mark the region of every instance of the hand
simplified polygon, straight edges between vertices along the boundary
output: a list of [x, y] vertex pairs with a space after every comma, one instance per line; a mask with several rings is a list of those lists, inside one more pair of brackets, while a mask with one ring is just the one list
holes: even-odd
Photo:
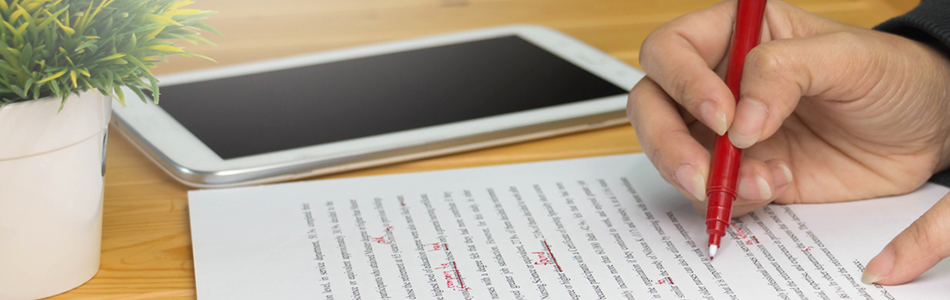
[[[738, 105], [723, 80], [736, 3], [730, 0], [674, 20], [658, 28], [644, 41], [639, 62], [647, 75], [629, 92], [628, 115], [644, 151], [662, 175], [702, 212], [714, 133], [728, 133], [734, 146], [746, 149], [740, 172], [734, 215], [742, 215], [773, 201], [781, 204], [847, 201], [907, 193], [921, 186], [931, 174], [950, 165], [950, 61], [932, 48], [910, 39], [834, 22], [774, 0], [767, 5], [761, 44], [747, 55]], [[880, 255], [869, 263], [864, 279], [883, 284], [897, 284], [909, 281], [950, 254], [950, 200], [944, 199], [891, 243]]]

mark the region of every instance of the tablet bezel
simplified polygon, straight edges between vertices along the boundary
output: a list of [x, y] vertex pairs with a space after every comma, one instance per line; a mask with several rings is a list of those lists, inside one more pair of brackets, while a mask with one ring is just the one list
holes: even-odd
[[[181, 182], [194, 187], [222, 187], [280, 181], [486, 147], [615, 124], [623, 123], [623, 112], [626, 102], [626, 95], [615, 96], [404, 131], [223, 160], [159, 106], [144, 103], [131, 91], [125, 91], [126, 105], [113, 105], [114, 122], [119, 130], [168, 173]], [[530, 25], [513, 25], [440, 35], [255, 62], [160, 76], [160, 87], [291, 68], [322, 63], [512, 35], [516, 35], [595, 75], [624, 89], [629, 89], [643, 76], [641, 72], [598, 50], [564, 34], [548, 28]]]

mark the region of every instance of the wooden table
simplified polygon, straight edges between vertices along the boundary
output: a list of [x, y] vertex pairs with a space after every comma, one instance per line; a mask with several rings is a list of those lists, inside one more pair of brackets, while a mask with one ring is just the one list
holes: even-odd
[[[216, 58], [217, 64], [203, 60], [173, 57], [169, 63], [155, 70], [160, 74], [211, 67], [357, 45], [512, 23], [534, 23], [556, 28], [635, 66], [642, 41], [653, 29], [680, 15], [712, 5], [713, 0], [348, 0], [199, 0], [192, 7], [220, 11], [207, 22], [226, 36], [209, 36], [219, 47], [189, 46], [185, 49]], [[104, 210], [101, 269], [90, 282], [53, 299], [195, 299], [195, 283], [186, 192], [190, 189], [170, 178], [113, 130], [108, 146]], [[421, 171], [636, 152], [640, 151], [634, 131], [628, 125], [519, 144], [322, 177], [333, 178]], [[825, 17], [860, 26], [869, 27], [915, 7], [917, 0], [795, 0], [790, 2]]]

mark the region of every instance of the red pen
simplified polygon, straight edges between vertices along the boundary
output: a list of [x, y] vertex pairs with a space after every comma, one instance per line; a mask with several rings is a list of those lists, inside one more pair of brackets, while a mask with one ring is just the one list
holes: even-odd
[[[713, 259], [720, 245], [721, 239], [725, 234], [731, 218], [732, 206], [737, 196], [736, 189], [740, 164], [742, 157], [742, 150], [733, 146], [727, 135], [717, 136], [715, 142], [707, 190], [708, 207], [706, 216], [707, 234], [709, 234], [709, 249], [710, 259]], [[735, 28], [730, 48], [728, 67], [725, 82], [732, 92], [737, 102], [739, 98], [740, 84], [745, 59], [748, 52], [760, 43], [761, 29], [767, 0], [738, 0]]]

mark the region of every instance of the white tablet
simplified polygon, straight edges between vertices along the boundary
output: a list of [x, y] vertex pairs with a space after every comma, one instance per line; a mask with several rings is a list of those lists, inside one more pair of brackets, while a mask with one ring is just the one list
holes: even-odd
[[644, 75], [639, 71], [584, 43], [551, 29], [535, 26], [505, 26], [366, 46], [169, 75], [160, 77], [160, 105], [142, 103], [131, 90], [125, 106], [113, 105], [115, 127], [174, 178], [193, 187], [221, 187], [281, 181], [476, 149], [623, 123], [627, 91]]

